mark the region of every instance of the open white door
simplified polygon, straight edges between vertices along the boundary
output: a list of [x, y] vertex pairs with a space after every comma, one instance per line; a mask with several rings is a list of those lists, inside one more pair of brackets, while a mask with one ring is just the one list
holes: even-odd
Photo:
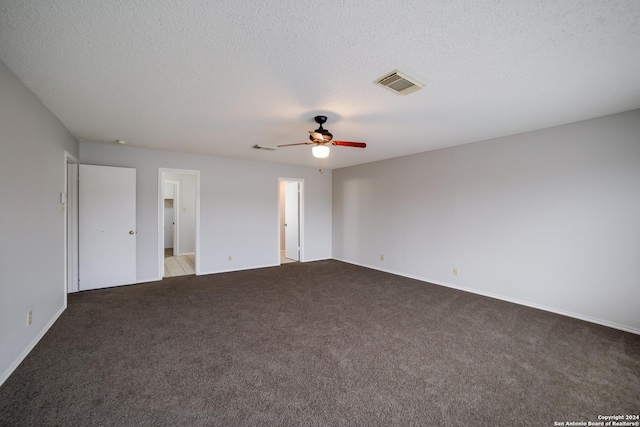
[[164, 248], [166, 249], [171, 248], [172, 250], [175, 249], [174, 243], [175, 229], [175, 200], [166, 198], [164, 201]]
[[65, 152], [65, 159], [67, 171], [66, 188], [66, 207], [65, 211], [66, 215], [66, 259], [67, 263], [66, 268], [67, 290], [68, 293], [78, 292], [78, 215], [78, 160], [68, 152]]
[[299, 182], [286, 182], [285, 199], [285, 257], [294, 260], [299, 261]]
[[136, 283], [136, 170], [131, 168], [79, 165], [79, 289], [84, 290], [109, 287]]

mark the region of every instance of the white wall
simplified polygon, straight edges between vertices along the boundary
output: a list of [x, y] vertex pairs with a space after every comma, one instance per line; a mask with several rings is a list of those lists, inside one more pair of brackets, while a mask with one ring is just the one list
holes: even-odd
[[[0, 197], [0, 350], [0, 385], [8, 377], [62, 312], [66, 305], [64, 234], [65, 211], [60, 202], [60, 193], [65, 191], [66, 160], [64, 150], [77, 157], [78, 143], [62, 124], [18, 78], [0, 60]], [[31, 309], [33, 313], [33, 324], [26, 326], [27, 313]]]
[[[137, 244], [138, 282], [158, 280], [158, 168], [200, 170], [200, 270], [203, 274], [268, 266], [279, 265], [278, 245], [279, 241], [278, 192], [278, 178], [302, 178], [305, 182], [305, 241], [303, 261], [331, 258], [331, 170], [319, 175], [318, 169], [263, 162], [257, 162], [203, 155], [136, 148], [131, 146], [80, 141], [80, 163], [128, 167], [135, 167], [137, 171]], [[232, 261], [228, 261], [228, 255], [232, 255]]]
[[[640, 110], [533, 132], [342, 169], [333, 171], [333, 257], [346, 261], [529, 305], [640, 333], [640, 123]], [[454, 267], [459, 270], [458, 277], [452, 274]]]

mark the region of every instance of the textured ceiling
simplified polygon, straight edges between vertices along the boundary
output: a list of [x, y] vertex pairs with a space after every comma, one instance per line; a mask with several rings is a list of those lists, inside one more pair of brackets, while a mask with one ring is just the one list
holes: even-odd
[[[0, 0], [0, 58], [28, 85], [77, 138], [111, 143], [120, 138], [135, 146], [316, 166], [308, 146], [281, 148], [274, 152], [250, 149], [254, 144], [273, 145], [306, 141], [318, 113], [329, 116], [326, 126], [338, 140], [368, 142], [367, 149], [335, 147], [322, 167], [336, 168], [543, 128], [640, 108], [640, 0], [390, 0], [342, 1], [320, 0], [236, 0], [227, 2], [163, 0], [56, 0], [40, 1]], [[399, 95], [375, 85], [373, 81], [396, 68], [426, 83], [425, 88], [409, 96]]]

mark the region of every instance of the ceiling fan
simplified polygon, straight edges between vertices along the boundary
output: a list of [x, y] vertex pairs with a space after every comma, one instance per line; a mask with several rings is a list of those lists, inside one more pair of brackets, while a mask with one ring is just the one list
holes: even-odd
[[333, 135], [326, 129], [324, 129], [322, 125], [327, 121], [327, 116], [316, 116], [314, 119], [319, 125], [318, 129], [309, 132], [309, 137], [310, 141], [301, 143], [285, 144], [278, 145], [277, 147], [281, 147], [303, 145], [315, 144], [312, 150], [313, 156], [320, 159], [328, 157], [330, 150], [330, 145], [339, 146], [344, 146], [360, 148], [365, 148], [367, 143], [359, 142], [337, 141], [333, 141]]

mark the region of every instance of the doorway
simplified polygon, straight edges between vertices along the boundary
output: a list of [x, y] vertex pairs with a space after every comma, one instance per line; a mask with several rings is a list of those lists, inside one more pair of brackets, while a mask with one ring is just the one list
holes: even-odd
[[200, 192], [199, 171], [163, 168], [159, 168], [159, 220], [158, 227], [159, 261], [158, 266], [159, 278], [199, 274], [199, 218]]
[[303, 217], [303, 180], [299, 179], [279, 178], [279, 256], [280, 264], [295, 262], [303, 261], [303, 235], [302, 231]]
[[87, 290], [132, 284], [136, 282], [136, 220], [135, 207], [136, 169], [132, 168], [113, 167], [94, 165], [81, 165], [76, 157], [65, 151], [65, 192], [60, 194], [60, 201], [64, 208], [64, 273], [66, 293], [72, 293]]

